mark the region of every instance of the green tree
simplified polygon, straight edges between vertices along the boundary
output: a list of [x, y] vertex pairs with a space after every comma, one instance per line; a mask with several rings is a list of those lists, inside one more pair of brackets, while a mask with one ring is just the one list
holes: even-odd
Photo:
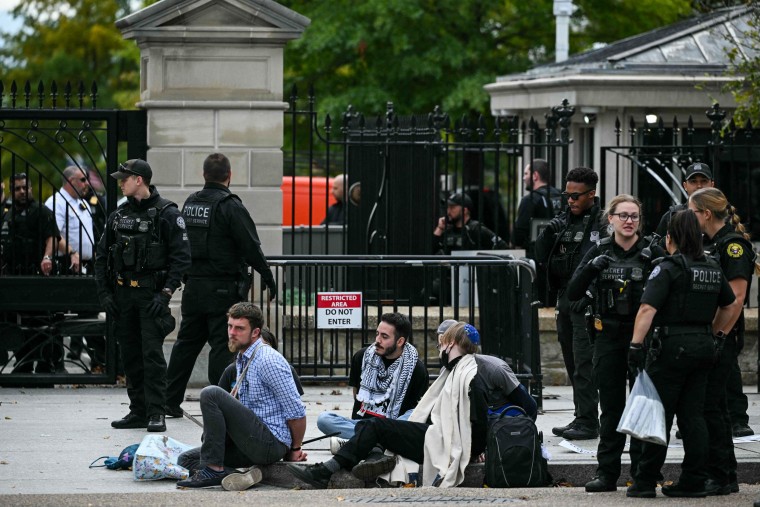
[[737, 34], [742, 42], [738, 45], [734, 45], [727, 50], [727, 55], [731, 63], [728, 74], [737, 78], [726, 85], [725, 89], [733, 94], [737, 104], [737, 108], [734, 113], [734, 118], [738, 126], [743, 126], [748, 119], [756, 126], [760, 125], [760, 5], [754, 2], [748, 2], [749, 8], [749, 16], [745, 29]]
[[[399, 114], [424, 113], [439, 105], [454, 116], [487, 110], [488, 96], [482, 86], [495, 81], [497, 76], [524, 71], [533, 66], [553, 61], [555, 29], [552, 0], [367, 0], [350, 4], [343, 0], [283, 0], [283, 4], [312, 19], [302, 38], [288, 45], [286, 56], [286, 81], [298, 84], [315, 83], [320, 112], [341, 113], [349, 103], [366, 114], [382, 113], [386, 101], [393, 101]], [[610, 42], [674, 22], [693, 13], [690, 0], [577, 0], [570, 46], [573, 53], [590, 48], [593, 42]]]
[[93, 81], [97, 84], [99, 91], [98, 107], [133, 108], [139, 97], [139, 51], [133, 41], [125, 41], [114, 24], [115, 20], [129, 12], [129, 0], [24, 0], [13, 11], [13, 16], [22, 19], [23, 28], [15, 34], [2, 33], [5, 43], [0, 55], [0, 77], [7, 88], [14, 79], [20, 87], [29, 79], [35, 91], [38, 82], [42, 81], [47, 88], [54, 79], [59, 86], [59, 94], [68, 80], [75, 86], [82, 79], [88, 88]]

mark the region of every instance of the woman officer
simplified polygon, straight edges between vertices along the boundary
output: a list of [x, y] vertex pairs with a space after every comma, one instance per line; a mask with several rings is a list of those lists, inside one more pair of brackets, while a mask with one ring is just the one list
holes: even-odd
[[[597, 474], [584, 488], [589, 492], [615, 491], [621, 471], [621, 458], [627, 436], [615, 431], [626, 404], [626, 384], [633, 385], [633, 377], [628, 381], [627, 355], [633, 331], [633, 326], [645, 282], [652, 269], [651, 260], [667, 254], [660, 246], [649, 246], [654, 240], [642, 236], [641, 202], [631, 195], [621, 194], [611, 200], [602, 219], [611, 231], [610, 235], [588, 251], [567, 287], [570, 301], [581, 300], [581, 305], [588, 306], [589, 298], [584, 298], [586, 293], [594, 294], [593, 312], [588, 312], [596, 321], [593, 362], [593, 375], [596, 380], [601, 408], [600, 425], [600, 438], [597, 454]], [[630, 452], [633, 471], [636, 467], [641, 448], [639, 440], [632, 440]]]
[[[677, 415], [684, 446], [684, 457], [678, 482], [661, 488], [664, 495], [679, 497], [705, 497], [707, 446], [707, 431], [703, 415], [707, 377], [704, 372], [712, 366], [715, 353], [713, 334], [725, 333], [737, 304], [732, 290], [716, 262], [704, 255], [700, 226], [693, 211], [684, 209], [671, 217], [666, 238], [666, 248], [671, 255], [656, 265], [648, 279], [634, 325], [633, 336], [629, 351], [629, 366], [640, 369], [646, 358], [643, 342], [653, 323], [658, 327], [655, 331], [653, 342], [662, 342], [655, 355], [651, 354], [646, 369], [661, 399], [665, 413], [666, 432], [669, 437], [674, 414]], [[655, 486], [668, 450], [665, 446], [644, 442], [638, 468], [634, 475], [634, 483], [626, 490], [629, 497], [652, 498], [656, 496]]]
[[705, 489], [709, 495], [728, 495], [733, 488], [738, 491], [736, 480], [736, 462], [732, 440], [732, 428], [727, 405], [726, 385], [729, 373], [737, 360], [738, 346], [737, 342], [739, 326], [743, 326], [743, 305], [749, 290], [755, 266], [755, 253], [739, 217], [722, 192], [714, 187], [696, 191], [689, 199], [689, 208], [695, 213], [701, 228], [711, 244], [706, 252], [718, 262], [732, 289], [738, 303], [737, 310], [726, 325], [730, 331], [727, 336], [718, 340], [720, 354], [707, 380], [705, 411], [704, 415], [709, 435], [709, 458], [707, 463], [708, 481]]

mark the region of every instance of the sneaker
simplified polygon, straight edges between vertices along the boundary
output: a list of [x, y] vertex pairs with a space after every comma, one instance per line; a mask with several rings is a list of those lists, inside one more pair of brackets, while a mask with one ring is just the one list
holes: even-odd
[[676, 497], [697, 498], [706, 497], [707, 493], [704, 485], [693, 487], [685, 487], [678, 482], [671, 485], [664, 485], [661, 489], [663, 494], [669, 497]]
[[118, 429], [145, 429], [148, 423], [147, 419], [143, 416], [131, 412], [122, 419], [110, 422], [112, 427]]
[[572, 420], [569, 424], [565, 426], [557, 427], [552, 428], [552, 433], [556, 436], [563, 436], [563, 433], [568, 430], [574, 427], [576, 423], [576, 419]]
[[222, 489], [229, 491], [243, 491], [262, 481], [263, 477], [262, 471], [259, 467], [254, 465], [246, 470], [245, 472], [239, 472], [231, 473], [224, 477], [221, 483]]
[[327, 489], [332, 473], [321, 463], [317, 464], [304, 466], [305, 465], [287, 464], [286, 468], [292, 475], [317, 489]]
[[330, 437], [330, 451], [332, 455], [336, 455], [337, 453], [348, 440], [349, 439], [345, 439], [337, 437]]
[[165, 416], [161, 414], [151, 415], [147, 424], [147, 431], [152, 432], [166, 432]]
[[705, 483], [705, 489], [707, 496], [718, 496], [727, 495], [731, 493], [731, 487], [729, 484], [721, 485], [716, 481], [712, 479], [708, 479]]
[[586, 492], [609, 492], [617, 490], [616, 481], [612, 481], [602, 476], [595, 476], [590, 482], [586, 483], [585, 488]]
[[656, 498], [656, 490], [654, 486], [646, 486], [641, 484], [637, 484], [635, 481], [632, 485], [627, 488], [626, 495], [627, 497], [642, 498]]
[[363, 461], [353, 467], [352, 474], [359, 479], [366, 481], [372, 481], [382, 474], [390, 472], [396, 466], [396, 456], [383, 454], [377, 452], [373, 452]]
[[190, 478], [177, 482], [176, 486], [180, 489], [185, 488], [203, 488], [218, 487], [222, 485], [222, 481], [228, 474], [224, 471], [220, 471], [218, 472], [208, 467], [204, 467], [203, 469], [197, 472]]
[[754, 435], [754, 431], [746, 424], [739, 423], [732, 426], [732, 434], [734, 438], [736, 438]]
[[165, 408], [166, 417], [167, 416], [171, 418], [182, 418], [184, 414], [182, 409], [178, 406], [168, 406], [168, 404]]
[[739, 482], [735, 480], [731, 482], [728, 485], [730, 489], [730, 493], [738, 493], [740, 489], [738, 483]]
[[575, 426], [565, 431], [561, 436], [567, 440], [590, 440], [598, 438], [599, 434], [598, 429], [576, 424]]

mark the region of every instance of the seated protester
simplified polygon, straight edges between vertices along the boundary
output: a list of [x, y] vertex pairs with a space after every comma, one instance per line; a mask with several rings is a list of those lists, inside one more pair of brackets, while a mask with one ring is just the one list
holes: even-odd
[[[235, 385], [229, 393], [218, 386], [207, 386], [201, 391], [200, 402], [204, 423], [203, 442], [200, 448], [200, 469], [190, 478], [177, 483], [177, 488], [203, 488], [220, 486], [228, 490], [243, 490], [262, 480], [261, 470], [255, 465], [267, 465], [283, 459], [287, 461], [306, 461], [307, 455], [300, 449], [306, 426], [305, 408], [299, 397], [289, 364], [284, 357], [264, 342], [260, 335], [264, 317], [259, 307], [247, 302], [241, 302], [232, 306], [228, 312], [228, 345], [231, 351], [236, 352], [235, 362], [237, 375]], [[253, 467], [243, 473], [229, 473], [223, 466], [239, 467], [249, 466], [253, 463]]]
[[[221, 376], [217, 385], [226, 391], [231, 392], [235, 385], [237, 377], [236, 364], [232, 362], [225, 370]], [[264, 342], [275, 350], [278, 350], [278, 341], [274, 334], [266, 327], [261, 329], [261, 337]], [[290, 364], [289, 364], [291, 371], [299, 396], [304, 395], [304, 390], [299, 377], [294, 367]]]
[[354, 401], [351, 420], [332, 412], [324, 412], [318, 416], [317, 427], [325, 434], [340, 432], [340, 436], [331, 438], [330, 450], [334, 453], [353, 435], [356, 424], [361, 420], [374, 418], [407, 419], [429, 386], [429, 375], [414, 346], [408, 342], [411, 332], [411, 322], [406, 316], [399, 313], [386, 313], [381, 316], [377, 329], [374, 344], [359, 350], [352, 358], [349, 383], [353, 387]]
[[[464, 470], [469, 463], [476, 460], [485, 449], [490, 410], [497, 412], [507, 404], [518, 405], [535, 419], [536, 403], [520, 385], [516, 377], [507, 364], [495, 357], [476, 354], [480, 340], [478, 331], [471, 325], [461, 322], [447, 329], [440, 340], [439, 347], [443, 368], [440, 375], [423, 397], [408, 421], [377, 418], [359, 421], [355, 434], [338, 452], [332, 460], [306, 467], [288, 465], [288, 469], [293, 475], [319, 489], [327, 488], [331, 475], [341, 468], [350, 469], [355, 476], [366, 481], [375, 479], [380, 475], [391, 472], [390, 481], [410, 482], [407, 474], [417, 472], [420, 467], [413, 464], [423, 464], [422, 484], [426, 486], [455, 487], [464, 480]], [[397, 457], [383, 454], [374, 450], [378, 444], [406, 459], [397, 463]]]

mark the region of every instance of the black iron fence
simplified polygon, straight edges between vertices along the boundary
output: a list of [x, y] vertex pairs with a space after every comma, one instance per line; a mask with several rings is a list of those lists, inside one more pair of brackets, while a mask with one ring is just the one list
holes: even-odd
[[[438, 220], [446, 211], [446, 197], [455, 192], [467, 192], [473, 203], [472, 216], [508, 242], [522, 189], [522, 168], [536, 158], [548, 158], [552, 171], [565, 175], [568, 169], [569, 123], [574, 110], [566, 102], [547, 111], [544, 127], [533, 118], [523, 121], [516, 117], [488, 119], [484, 116], [454, 120], [438, 108], [426, 115], [398, 115], [390, 102], [383, 114], [371, 119], [349, 107], [337, 122], [328, 115], [324, 120], [317, 117], [313, 92], [302, 102], [294, 86], [290, 99], [290, 108], [286, 113], [286, 130], [291, 144], [286, 149], [283, 185], [285, 254], [435, 255], [432, 233]], [[327, 209], [336, 201], [330, 194], [332, 178], [339, 175], [346, 179], [340, 194], [345, 194], [334, 213]]]
[[[278, 334], [281, 351], [305, 381], [347, 380], [352, 356], [362, 347], [374, 342], [376, 327], [383, 313], [397, 311], [409, 316], [413, 329], [409, 342], [417, 348], [421, 358], [434, 376], [439, 372], [436, 328], [443, 320], [451, 318], [471, 323], [480, 331], [482, 352], [505, 359], [541, 404], [542, 381], [537, 310], [533, 303], [534, 268], [529, 261], [511, 259], [488, 254], [475, 257], [375, 256], [277, 257], [269, 259], [280, 282], [279, 296], [272, 303], [267, 303], [260, 292], [256, 300], [263, 308], [267, 325]], [[325, 324], [325, 315], [320, 315], [317, 300], [320, 293], [360, 293], [363, 306], [354, 315], [358, 320], [356, 328], [345, 329], [324, 328], [318, 324], [321, 317]]]
[[118, 169], [119, 157], [146, 158], [146, 112], [97, 109], [97, 87], [67, 84], [59, 89], [54, 81], [48, 88], [41, 82], [34, 88], [27, 82], [20, 90], [14, 81], [7, 89], [0, 81], [0, 180], [2, 184], [0, 218], [0, 385], [35, 385], [55, 383], [87, 383], [115, 381], [117, 369], [114, 350], [104, 315], [100, 311], [92, 270], [93, 248], [102, 232], [106, 217], [116, 206], [116, 184], [107, 175]]

